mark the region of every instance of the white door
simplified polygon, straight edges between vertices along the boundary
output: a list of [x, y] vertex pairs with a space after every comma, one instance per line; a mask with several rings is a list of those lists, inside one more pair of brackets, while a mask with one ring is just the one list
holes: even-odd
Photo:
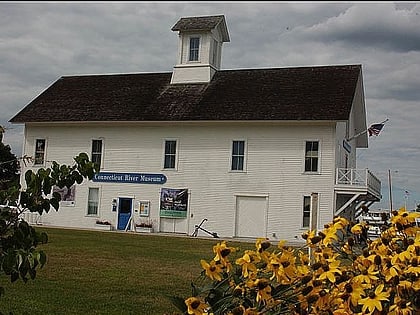
[[187, 233], [187, 218], [169, 218], [161, 217], [160, 220], [160, 232], [171, 233]]
[[235, 237], [246, 237], [257, 238], [266, 236], [266, 225], [267, 201], [268, 197], [264, 196], [236, 196], [236, 222]]

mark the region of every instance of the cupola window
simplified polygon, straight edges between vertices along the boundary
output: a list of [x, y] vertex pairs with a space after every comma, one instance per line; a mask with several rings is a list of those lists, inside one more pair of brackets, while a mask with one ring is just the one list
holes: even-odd
[[191, 37], [190, 40], [189, 59], [189, 61], [198, 61], [199, 59], [199, 50], [200, 38], [198, 37]]

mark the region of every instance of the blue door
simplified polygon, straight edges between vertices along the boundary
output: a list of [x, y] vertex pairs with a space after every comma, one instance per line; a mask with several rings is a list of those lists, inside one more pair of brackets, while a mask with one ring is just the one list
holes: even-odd
[[118, 222], [117, 229], [120, 230], [125, 230], [128, 223], [130, 219], [132, 211], [132, 198], [119, 198], [118, 207]]

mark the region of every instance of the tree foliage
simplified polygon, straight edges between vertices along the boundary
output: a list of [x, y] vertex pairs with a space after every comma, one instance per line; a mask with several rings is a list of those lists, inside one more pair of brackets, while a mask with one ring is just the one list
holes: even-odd
[[[86, 153], [81, 153], [75, 157], [73, 165], [61, 165], [56, 162], [52, 162], [51, 168], [41, 168], [34, 172], [31, 170], [26, 171], [24, 178], [25, 184], [24, 189], [20, 189], [20, 185], [6, 189], [1, 191], [8, 205], [0, 207], [0, 273], [9, 277], [12, 282], [17, 281], [19, 278], [25, 282], [36, 277], [36, 271], [46, 263], [46, 255], [42, 250], [38, 250], [36, 246], [47, 242], [49, 237], [44, 233], [38, 233], [35, 229], [22, 219], [22, 214], [26, 211], [40, 213], [49, 212], [52, 208], [59, 211], [60, 194], [51, 192], [54, 186], [58, 186], [59, 188], [70, 187], [75, 184], [80, 184], [86, 179], [92, 179], [95, 172], [97, 172], [97, 166], [91, 161]], [[4, 293], [4, 289], [0, 286], [0, 295]]]
[[[19, 183], [19, 169], [20, 171], [18, 160], [16, 156], [12, 153], [9, 145], [5, 145], [0, 140], [0, 191], [5, 191], [12, 187], [17, 187]], [[6, 200], [6, 196], [0, 195], [0, 204]]]

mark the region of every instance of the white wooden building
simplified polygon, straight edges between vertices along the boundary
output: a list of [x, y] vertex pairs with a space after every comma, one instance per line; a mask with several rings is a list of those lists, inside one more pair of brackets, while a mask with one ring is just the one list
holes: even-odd
[[[110, 221], [114, 230], [130, 230], [136, 222], [152, 221], [156, 232], [192, 234], [197, 224], [207, 219], [202, 227], [223, 237], [283, 239], [293, 241], [309, 228], [321, 228], [337, 214], [352, 217], [360, 207], [380, 200], [381, 183], [368, 169], [357, 170], [356, 149], [368, 147], [363, 81], [361, 65], [334, 65], [307, 67], [221, 70], [222, 44], [230, 41], [225, 16], [182, 17], [171, 29], [179, 32], [178, 60], [172, 72], [69, 76], [62, 76], [12, 118], [11, 122], [25, 126], [23, 154], [34, 157], [33, 170], [50, 166], [50, 160], [71, 165], [74, 156], [86, 151], [100, 166], [101, 172], [93, 179], [64, 192], [59, 212], [52, 211], [37, 218], [37, 222], [47, 225], [80, 228], [94, 228], [96, 221]], [[210, 236], [201, 229], [199, 235]]]

